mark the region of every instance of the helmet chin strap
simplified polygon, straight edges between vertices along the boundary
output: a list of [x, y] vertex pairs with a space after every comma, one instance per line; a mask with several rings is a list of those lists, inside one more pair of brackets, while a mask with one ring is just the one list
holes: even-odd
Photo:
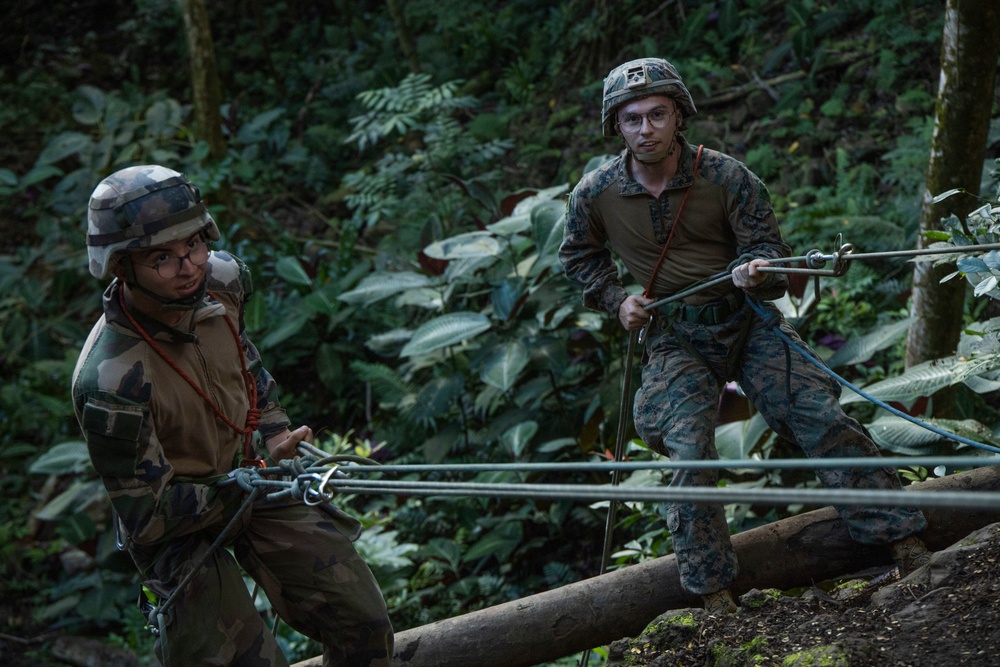
[[675, 153], [677, 146], [676, 136], [667, 148], [663, 150], [649, 153], [638, 154], [629, 147], [629, 152], [634, 159], [645, 164], [655, 164], [661, 162]]
[[138, 283], [134, 269], [129, 257], [125, 256], [121, 260], [124, 273], [124, 281], [126, 285], [141, 292], [154, 300], [169, 310], [193, 310], [197, 304], [201, 302], [207, 292], [207, 278], [203, 278], [197, 290], [190, 295], [177, 299], [169, 299], [158, 294]]

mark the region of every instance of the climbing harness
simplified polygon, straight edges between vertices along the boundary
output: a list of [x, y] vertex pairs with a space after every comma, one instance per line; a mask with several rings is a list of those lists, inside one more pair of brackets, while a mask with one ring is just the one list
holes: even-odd
[[178, 597], [211, 555], [226, 544], [239, 524], [241, 518], [254, 503], [266, 496], [268, 500], [294, 499], [311, 506], [321, 505], [331, 500], [337, 490], [331, 486], [332, 481], [345, 475], [339, 469], [342, 463], [351, 463], [358, 469], [377, 464], [369, 459], [351, 455], [329, 455], [308, 443], [300, 442], [297, 447], [301, 454], [268, 467], [254, 465], [253, 462], [232, 471], [227, 478], [218, 482], [219, 487], [236, 483], [249, 494], [229, 522], [210, 546], [196, 561], [162, 604], [158, 604], [147, 594], [140, 607], [147, 615], [148, 626], [153, 634], [159, 636], [165, 663], [167, 654], [166, 626], [169, 621], [169, 614]]

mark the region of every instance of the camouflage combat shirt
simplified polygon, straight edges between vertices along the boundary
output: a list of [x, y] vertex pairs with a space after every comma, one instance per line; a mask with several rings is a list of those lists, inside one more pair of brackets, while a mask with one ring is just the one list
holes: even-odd
[[[788, 256], [790, 250], [781, 237], [765, 185], [742, 163], [722, 153], [704, 148], [696, 176], [692, 173], [697, 149], [680, 138], [682, 150], [676, 174], [659, 198], [655, 198], [630, 174], [627, 152], [585, 174], [569, 196], [565, 233], [558, 253], [569, 277], [584, 287], [584, 305], [616, 315], [627, 294], [612, 255], [612, 249], [635, 280], [645, 288], [671, 230], [686, 190], [691, 188], [665, 260], [654, 281], [653, 296], [660, 299], [686, 289], [701, 280], [727, 270], [730, 263], [745, 254], [767, 259]], [[779, 274], [769, 274], [765, 282], [747, 293], [759, 299], [776, 299], [783, 294], [788, 281]], [[691, 295], [684, 301], [698, 305], [717, 299], [734, 289], [731, 283], [724, 283]]]
[[[139, 336], [122, 311], [118, 297], [123, 285], [115, 280], [104, 294], [104, 315], [94, 326], [83, 348], [73, 376], [73, 405], [87, 442], [90, 457], [132, 542], [148, 546], [196, 531], [225, 519], [239, 506], [241, 498], [235, 483], [222, 492], [213, 482], [234, 469], [242, 457], [243, 437], [221, 421], [204, 399]], [[263, 440], [284, 430], [290, 424], [277, 399], [276, 383], [260, 363], [260, 356], [243, 329], [243, 308], [252, 291], [248, 268], [229, 254], [213, 252], [206, 266], [207, 286], [211, 293], [188, 316], [181, 330], [168, 327], [132, 309], [131, 314], [168, 356], [194, 381], [236, 426], [244, 425], [248, 403], [238, 350], [224, 313], [237, 328], [249, 371], [255, 376], [261, 414], [259, 431]]]

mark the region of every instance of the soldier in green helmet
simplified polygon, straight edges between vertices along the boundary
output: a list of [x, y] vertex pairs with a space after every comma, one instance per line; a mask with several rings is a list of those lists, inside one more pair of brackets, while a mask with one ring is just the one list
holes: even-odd
[[[276, 666], [289, 664], [248, 593], [240, 568], [261, 585], [274, 609], [290, 626], [324, 645], [323, 665], [388, 666], [393, 653], [393, 634], [384, 599], [373, 575], [352, 544], [362, 530], [358, 520], [328, 505], [310, 506], [294, 501], [257, 500], [233, 527], [226, 548], [206, 553], [247, 499], [237, 483], [219, 484], [237, 467], [294, 457], [298, 442], [312, 440], [307, 425], [294, 430], [279, 403], [275, 385], [243, 327], [243, 309], [252, 292], [249, 270], [239, 259], [210, 247], [220, 234], [197, 189], [181, 173], [156, 165], [125, 168], [104, 179], [95, 189], [89, 203], [87, 242], [90, 272], [99, 279], [114, 278], [104, 294], [104, 314], [91, 330], [74, 372], [73, 401], [95, 470], [102, 477], [122, 532], [122, 542], [145, 580], [139, 606], [147, 611], [174, 594], [169, 613], [157, 618], [157, 657], [163, 665], [182, 667], [207, 664]], [[197, 567], [192, 580], [180, 591], [177, 584]]]
[[[769, 320], [799, 345], [805, 345], [770, 301], [783, 295], [788, 283], [782, 274], [759, 271], [772, 259], [789, 256], [789, 247], [783, 243], [765, 185], [744, 164], [725, 154], [689, 144], [682, 133], [698, 110], [674, 65], [660, 58], [643, 58], [614, 67], [604, 81], [602, 124], [604, 137], [621, 139], [626, 147], [620, 156], [585, 174], [570, 195], [564, 239], [559, 252], [568, 276], [582, 287], [585, 306], [614, 315], [626, 330], [645, 328], [645, 363], [633, 413], [637, 431], [647, 445], [674, 460], [718, 459], [714, 438], [720, 394], [726, 383], [735, 380], [775, 432], [798, 445], [810, 457], [878, 457], [879, 451], [862, 426], [840, 409], [840, 385], [796, 353], [786, 355], [785, 344], [748, 304], [747, 296], [762, 303]], [[730, 589], [739, 570], [723, 508], [717, 504], [678, 502], [665, 506], [683, 588], [702, 597], [707, 610], [717, 613], [737, 610]], [[866, 544], [885, 544], [904, 575], [929, 561], [930, 554], [916, 534], [927, 527], [923, 513], [913, 508], [838, 507], [854, 539]], [[901, 483], [890, 469], [818, 470], [820, 481], [829, 488], [898, 489]], [[672, 486], [716, 486], [718, 474], [713, 470], [675, 470]], [[733, 279], [655, 308], [651, 305], [728, 270]], [[615, 254], [644, 291], [633, 295], [624, 288], [614, 259]]]

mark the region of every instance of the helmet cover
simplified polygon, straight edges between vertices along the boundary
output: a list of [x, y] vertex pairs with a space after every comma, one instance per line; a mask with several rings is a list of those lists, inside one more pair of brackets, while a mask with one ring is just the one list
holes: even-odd
[[87, 246], [90, 273], [103, 280], [109, 276], [117, 253], [166, 243], [202, 232], [213, 242], [220, 238], [218, 227], [201, 200], [200, 191], [180, 173], [158, 165], [146, 165], [126, 168], [118, 171], [101, 181], [91, 195], [88, 210]]
[[672, 64], [662, 58], [643, 58], [627, 62], [614, 68], [604, 80], [602, 112], [602, 127], [604, 137], [615, 138], [615, 112], [621, 106], [629, 102], [654, 95], [664, 95], [673, 99], [681, 109], [685, 119], [695, 116], [697, 111], [693, 100], [676, 69]]

